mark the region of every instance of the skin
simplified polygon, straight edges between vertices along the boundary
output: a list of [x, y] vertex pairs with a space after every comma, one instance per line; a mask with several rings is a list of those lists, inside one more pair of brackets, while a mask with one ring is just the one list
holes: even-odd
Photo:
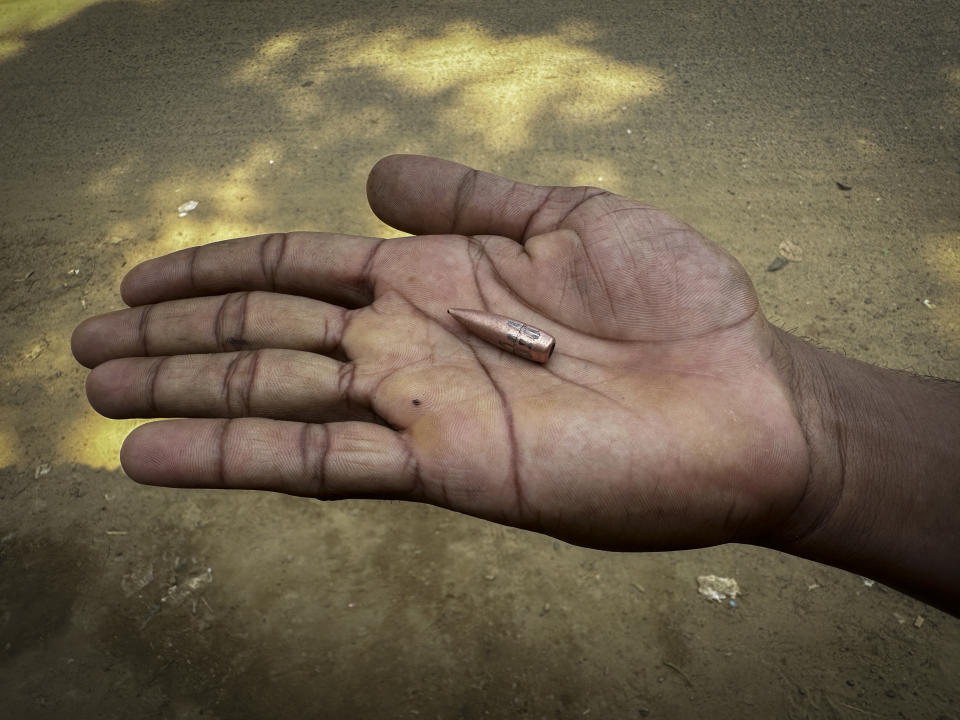
[[[135, 481], [168, 486], [262, 489], [320, 498], [375, 497], [426, 502], [592, 547], [615, 550], [664, 550], [740, 542], [769, 546], [871, 575], [956, 612], [960, 595], [960, 533], [949, 509], [960, 506], [959, 458], [960, 396], [953, 385], [940, 385], [841, 359], [781, 332], [765, 319], [745, 269], [724, 251], [662, 211], [595, 188], [539, 187], [517, 183], [440, 159], [392, 155], [374, 166], [368, 182], [368, 200], [378, 217], [413, 236], [387, 240], [318, 233], [290, 233], [233, 240], [185, 250], [145, 262], [126, 275], [120, 292], [130, 308], [86, 320], [73, 334], [74, 355], [91, 370], [86, 387], [91, 405], [107, 417], [179, 417], [139, 427], [125, 441], [120, 460]], [[445, 310], [452, 307], [481, 309], [522, 320], [556, 336], [557, 350], [545, 366], [513, 357], [467, 334]], [[883, 462], [890, 436], [929, 418], [932, 406], [944, 430], [911, 445], [911, 457], [930, 455], [921, 479], [913, 462]], [[855, 420], [862, 411], [871, 413], [867, 429]], [[888, 426], [876, 420], [878, 411], [894, 418]]]

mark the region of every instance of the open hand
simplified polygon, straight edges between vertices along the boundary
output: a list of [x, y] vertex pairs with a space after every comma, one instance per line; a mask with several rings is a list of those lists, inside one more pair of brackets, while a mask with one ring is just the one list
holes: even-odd
[[[538, 187], [520, 184], [442, 160], [392, 155], [376, 165], [367, 184], [371, 207], [386, 222], [415, 236], [387, 240], [318, 233], [291, 233], [239, 239], [184, 250], [138, 265], [123, 279], [122, 296], [131, 308], [86, 320], [73, 334], [74, 354], [91, 372], [86, 389], [93, 408], [110, 417], [183, 417], [138, 427], [126, 440], [120, 457], [125, 471], [138, 482], [181, 487], [257, 488], [322, 498], [375, 497], [423, 501], [582, 544], [613, 549], [670, 549], [734, 541], [759, 542], [787, 521], [803, 495], [811, 464], [788, 381], [789, 354], [761, 312], [751, 281], [736, 260], [666, 213], [595, 188]], [[481, 309], [521, 320], [555, 335], [558, 348], [545, 366], [527, 362], [469, 336], [445, 310], [452, 307]]]

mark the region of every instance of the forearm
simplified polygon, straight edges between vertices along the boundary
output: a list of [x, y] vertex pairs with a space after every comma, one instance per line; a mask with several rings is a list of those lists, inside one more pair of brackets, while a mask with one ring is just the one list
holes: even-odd
[[788, 349], [798, 414], [810, 447], [811, 472], [806, 491], [789, 524], [772, 545], [784, 551], [869, 576], [956, 614], [960, 614], [960, 383], [914, 376], [903, 372], [886, 370], [819, 349], [782, 332], [783, 346]]

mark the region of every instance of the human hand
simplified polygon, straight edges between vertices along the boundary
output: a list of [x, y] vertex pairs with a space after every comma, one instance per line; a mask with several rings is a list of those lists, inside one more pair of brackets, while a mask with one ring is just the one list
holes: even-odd
[[[378, 162], [368, 181], [369, 201], [378, 217], [415, 237], [384, 240], [302, 232], [240, 239], [185, 250], [136, 266], [121, 284], [128, 309], [88, 319], [73, 334], [74, 355], [92, 370], [86, 388], [92, 406], [109, 417], [181, 417], [136, 428], [120, 452], [124, 470], [138, 482], [183, 487], [257, 488], [323, 498], [372, 497], [423, 501], [589, 546], [613, 549], [662, 549], [701, 546], [731, 541], [760, 542], [789, 522], [804, 494], [811, 462], [790, 386], [788, 350], [761, 313], [751, 281], [735, 259], [662, 211], [592, 188], [534, 187], [434, 159], [396, 155]], [[506, 354], [468, 335], [446, 311], [453, 307], [481, 309], [525, 321], [557, 337], [557, 350], [545, 366]]]

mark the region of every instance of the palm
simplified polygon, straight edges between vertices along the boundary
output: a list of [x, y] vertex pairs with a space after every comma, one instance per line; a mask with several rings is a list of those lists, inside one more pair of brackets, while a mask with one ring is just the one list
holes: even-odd
[[[208, 265], [191, 256], [188, 281], [127, 281], [132, 302], [174, 301], [115, 316], [113, 322], [138, 322], [138, 351], [102, 351], [87, 364], [125, 355], [191, 355], [183, 360], [114, 359], [91, 377], [90, 401], [111, 415], [252, 416], [276, 420], [180, 421], [142, 429], [125, 451], [125, 465], [135, 479], [174, 484], [261, 487], [322, 496], [378, 496], [415, 498], [594, 546], [655, 549], [754, 538], [796, 501], [805, 465], [803, 441], [775, 363], [776, 336], [761, 315], [749, 280], [736, 262], [664, 213], [591, 189], [532, 190], [435, 161], [393, 158], [371, 176], [371, 202], [383, 219], [407, 231], [448, 233], [336, 247], [331, 237], [253, 240], [260, 273], [243, 272], [243, 250], [214, 249]], [[541, 326], [558, 337], [558, 351], [545, 367], [528, 363], [467, 336], [445, 312], [450, 306], [486, 309]], [[160, 448], [206, 442], [206, 463], [160, 458]], [[284, 296], [215, 296], [219, 291], [282, 289]], [[212, 341], [182, 325], [187, 316], [199, 327], [216, 320]], [[74, 339], [81, 360], [96, 333], [89, 327]], [[273, 348], [258, 352], [223, 352], [198, 360], [199, 354], [252, 347]], [[358, 307], [352, 310], [289, 295], [294, 293]], [[239, 270], [222, 271], [227, 251]], [[143, 330], [144, 315], [154, 316], [155, 331]], [[291, 254], [298, 258], [297, 271], [283, 270]], [[149, 402], [135, 397], [147, 381]], [[215, 295], [194, 301], [172, 300], [193, 295]], [[330, 267], [333, 254], [345, 278]]]

